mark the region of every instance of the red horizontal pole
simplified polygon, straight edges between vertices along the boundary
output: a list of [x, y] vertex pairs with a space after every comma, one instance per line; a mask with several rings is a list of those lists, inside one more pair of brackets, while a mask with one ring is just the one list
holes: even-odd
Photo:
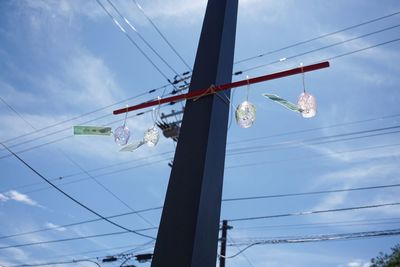
[[266, 75], [230, 83], [198, 90], [179, 95], [169, 97], [157, 100], [142, 103], [137, 105], [119, 109], [112, 111], [114, 115], [120, 114], [153, 106], [182, 100], [195, 99], [221, 91], [243, 86], [250, 84], [253, 84], [294, 75], [321, 69], [329, 67], [329, 61], [319, 63], [296, 68]]

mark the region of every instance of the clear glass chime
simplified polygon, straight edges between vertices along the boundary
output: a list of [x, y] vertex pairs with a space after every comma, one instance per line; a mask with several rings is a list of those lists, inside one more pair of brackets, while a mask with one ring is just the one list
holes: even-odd
[[304, 72], [302, 73], [303, 87], [303, 92], [300, 94], [297, 105], [303, 118], [311, 118], [315, 116], [316, 114], [317, 109], [317, 105], [316, 98], [312, 95], [306, 92], [305, 85], [305, 81]]
[[[246, 101], [245, 101], [238, 105], [235, 112], [235, 116], [237, 124], [242, 128], [248, 128], [252, 126], [255, 121], [256, 117], [256, 109], [255, 105], [248, 101], [249, 89], [249, 83], [247, 86], [247, 94]], [[248, 75], [247, 78], [248, 80]]]
[[129, 140], [130, 136], [130, 131], [128, 127], [126, 125], [127, 114], [126, 112], [123, 125], [116, 128], [113, 133], [114, 137], [114, 140], [118, 145], [123, 146], [127, 144]]

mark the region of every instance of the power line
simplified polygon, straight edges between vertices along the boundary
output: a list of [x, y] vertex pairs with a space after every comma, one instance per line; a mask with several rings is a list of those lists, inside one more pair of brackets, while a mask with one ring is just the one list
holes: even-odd
[[[398, 39], [396, 39], [389, 41], [370, 46], [364, 48], [351, 51], [341, 54], [340, 54], [324, 60], [331, 60], [346, 56], [359, 52], [374, 48], [379, 46], [384, 45], [391, 43], [396, 42], [400, 40], [400, 38]], [[46, 145], [64, 140], [70, 137], [65, 137], [53, 141], [36, 146], [22, 150], [17, 152], [18, 154], [21, 153], [35, 149]], [[0, 159], [7, 157], [8, 157], [11, 155], [8, 155], [0, 157]], [[139, 113], [136, 115], [140, 115], [143, 113]], [[47, 128], [43, 128], [41, 129], [45, 129]], [[5, 141], [9, 141], [11, 140], [7, 140]]]
[[[119, 173], [146, 166], [148, 166], [170, 161], [170, 159], [161, 159], [163, 160], [151, 161], [153, 162], [148, 162], [130, 167], [125, 168], [100, 174], [98, 175], [91, 175], [95, 178], [111, 175], [118, 173]], [[59, 186], [63, 185], [67, 185], [76, 183], [90, 179], [89, 177], [85, 177], [87, 178], [82, 178], [75, 180], [71, 181], [67, 181], [59, 184]], [[23, 192], [27, 194], [30, 193], [37, 192], [51, 188], [52, 187], [41, 187], [43, 188], [34, 189], [29, 191]]]
[[315, 223], [289, 224], [270, 225], [260, 226], [238, 227], [233, 228], [236, 230], [245, 230], [249, 231], [253, 230], [266, 229], [274, 230], [281, 229], [312, 229], [328, 227], [333, 227], [331, 226], [337, 227], [360, 226], [382, 225], [389, 224], [400, 224], [400, 218], [383, 218], [381, 219], [355, 220], [325, 222]]
[[158, 33], [171, 49], [179, 58], [190, 71], [192, 71], [192, 69], [189, 65], [178, 52], [168, 40], [158, 27], [146, 13], [142, 7], [141, 7], [137, 1], [138, 0], [133, 0], [133, 1], [139, 9], [149, 22]]
[[155, 239], [154, 237], [143, 234], [127, 228], [116, 223], [108, 219], [102, 215], [85, 205], [73, 197], [68, 194], [50, 181], [31, 166], [11, 150], [5, 145], [5, 144], [1, 143], [0, 144], [5, 148], [12, 154], [22, 163], [42, 179], [62, 194], [83, 208], [87, 210], [102, 219], [117, 227], [135, 234], [144, 237], [148, 238]]
[[[3, 239], [20, 236], [32, 234], [42, 232], [53, 230], [61, 229], [84, 224], [101, 221], [103, 220], [102, 218], [98, 218], [96, 219], [92, 219], [63, 225], [44, 228], [36, 230], [25, 232], [13, 234], [5, 236], [0, 236], [0, 240]], [[156, 210], [160, 210], [163, 208], [161, 207], [155, 207], [151, 208], [147, 208], [145, 209], [122, 213], [110, 216], [104, 217], [108, 219], [109, 219], [121, 217], [135, 214], [139, 213], [143, 213]], [[151, 228], [141, 229], [137, 230], [138, 232], [143, 231], [158, 229], [159, 228], [153, 227]]]
[[[247, 256], [244, 252], [245, 251], [241, 252], [242, 257], [246, 260], [251, 267], [255, 267], [254, 266]], [[238, 245], [237, 247], [234, 242], [232, 240], [232, 238], [231, 238], [229, 233], [227, 233], [228, 239], [231, 243], [232, 244], [237, 248], [238, 252], [242, 251], [241, 250]], [[221, 256], [220, 254], [219, 256]]]
[[[337, 124], [327, 126], [294, 131], [284, 132], [277, 134], [270, 135], [254, 138], [246, 139], [234, 142], [229, 142], [228, 145], [243, 143], [260, 140], [290, 135], [327, 129], [344, 126], [354, 125], [357, 124], [375, 121], [379, 121], [391, 118], [399, 117], [400, 114], [393, 114], [380, 117]], [[113, 167], [125, 164], [129, 162], [123, 162], [121, 163], [113, 164], [98, 168], [88, 170], [88, 172], [92, 172]], [[229, 168], [236, 168], [249, 166], [253, 166], [272, 162], [268, 161], [262, 161], [264, 162], [245, 164], [226, 167]], [[272, 146], [294, 143], [292, 144], [299, 145], [300, 142], [314, 141], [314, 139], [308, 139], [304, 140], [298, 140], [288, 141], [283, 143], [275, 144]], [[83, 174], [83, 172], [78, 172], [78, 173], [66, 175], [62, 175], [57, 178], [51, 179], [51, 181], [54, 181], [78, 175]], [[145, 164], [139, 165], [137, 167], [147, 166], [154, 163], [155, 164], [162, 161], [156, 161], [154, 162], [149, 162], [149, 164]], [[332, 153], [333, 154], [348, 153], [360, 150], [349, 151], [345, 151]], [[360, 149], [365, 150], [374, 149], [387, 146], [378, 146], [364, 149]], [[174, 151], [168, 151], [157, 155], [161, 156], [168, 154]], [[120, 171], [124, 171], [136, 168], [136, 166], [129, 168], [123, 169]], [[100, 176], [110, 175], [114, 173], [111, 172]], [[351, 133], [347, 133], [344, 135], [356, 134], [353, 132]], [[228, 149], [228, 156], [232, 156], [231, 155]], [[86, 179], [80, 179], [79, 181], [88, 180]], [[32, 185], [41, 184], [39, 183], [33, 183]], [[319, 139], [329, 137], [318, 137]], [[272, 161], [275, 162], [282, 162], [282, 160], [278, 161]], [[28, 186], [27, 186], [16, 187], [21, 188]], [[243, 153], [251, 153], [250, 151]], [[334, 136], [330, 136], [331, 139]], [[288, 160], [283, 160], [284, 161], [290, 161]], [[31, 191], [36, 192], [37, 190]], [[20, 153], [20, 151], [16, 153]]]
[[[46, 137], [70, 130], [71, 130], [71, 126], [64, 128], [63, 129], [48, 133], [39, 137], [37, 137], [15, 144], [10, 146], [10, 148], [16, 147], [25, 144], [33, 142]], [[16, 154], [18, 154], [33, 150], [47, 145], [59, 142], [75, 136], [72, 134], [67, 136], [66, 136], [50, 141], [34, 146], [17, 151]], [[81, 123], [83, 124], [90, 123], [106, 117], [111, 116], [111, 114], [107, 114], [84, 122]], [[135, 116], [140, 116], [147, 113], [151, 112], [151, 110], [147, 110], [128, 117], [129, 118], [131, 118]], [[104, 125], [105, 126], [111, 125], [124, 120], [122, 119], [118, 119]], [[0, 157], [0, 159], [4, 159], [5, 158], [10, 157], [13, 155], [10, 153]], [[1, 149], [0, 151], [4, 151], [6, 149]]]
[[[307, 195], [316, 194], [325, 194], [321, 192], [330, 193], [334, 193], [346, 191], [354, 191], [359, 190], [357, 191], [365, 190], [380, 189], [400, 186], [400, 184], [394, 184], [390, 185], [370, 186], [369, 187], [351, 188], [340, 190], [329, 190], [309, 192], [298, 193], [282, 194], [270, 195], [250, 197], [236, 198], [226, 198], [222, 199], [222, 202], [237, 201], [252, 200], [256, 200], [262, 198], [280, 197], [282, 198], [287, 197]], [[2, 239], [31, 234], [46, 231], [53, 230], [75, 226], [88, 223], [96, 222], [102, 220], [102, 218], [97, 218], [99, 219], [94, 219], [73, 223], [62, 225], [55, 227], [50, 227], [22, 233], [18, 233], [6, 236], [0, 236], [0, 240]], [[126, 216], [134, 214], [147, 212], [151, 211], [160, 210], [164, 207], [159, 206], [155, 207], [134, 211], [136, 212], [130, 212], [122, 213], [106, 217], [108, 219]], [[279, 215], [273, 215], [276, 216], [283, 217], [285, 216]], [[368, 208], [372, 206], [364, 206]], [[330, 210], [326, 210], [328, 211], [323, 212], [330, 212]], [[306, 212], [300, 212], [303, 213], [308, 213]], [[292, 216], [291, 214], [287, 216]], [[155, 229], [154, 227], [150, 229]]]
[[[76, 166], [82, 171], [89, 177], [93, 180], [106, 191], [110, 194], [121, 203], [130, 210], [134, 212], [136, 212], [135, 210], [119, 197], [95, 178], [88, 173], [83, 167], [62, 151], [61, 151], [64, 157], [66, 158]], [[3, 102], [25, 122], [32, 128], [35, 130], [37, 129], [32, 125], [26, 120], [25, 120], [23, 116], [18, 113], [14, 108], [5, 101], [2, 99]], [[146, 219], [145, 217], [138, 213], [135, 214], [139, 215], [137, 216], [152, 226], [154, 226], [151, 222]]]
[[228, 166], [225, 168], [230, 169], [248, 167], [262, 165], [276, 163], [280, 163], [287, 162], [295, 160], [297, 161], [302, 160], [318, 159], [325, 158], [335, 155], [339, 155], [342, 154], [359, 152], [363, 151], [372, 150], [391, 147], [396, 147], [400, 146], [400, 143], [395, 143], [397, 144], [392, 144], [375, 146], [363, 148], [349, 150], [345, 151], [341, 151], [326, 153], [323, 155], [311, 156], [307, 156], [307, 158], [302, 157], [286, 158], [288, 159], [276, 160], [264, 161], [249, 163], [241, 164], [237, 164], [232, 166]]
[[[30, 246], [47, 244], [65, 242], [80, 240], [95, 238], [101, 237], [112, 236], [122, 235], [125, 234], [130, 233], [130, 231], [118, 231], [120, 232], [115, 232], [99, 234], [92, 235], [82, 236], [53, 240], [41, 241], [28, 243], [13, 245], [6, 246], [0, 247], [0, 250], [14, 248], [25, 247]], [[155, 229], [159, 229], [156, 227], [150, 227], [152, 228], [148, 228], [135, 230], [137, 232], [146, 231]]]
[[[132, 249], [122, 252], [113, 254], [112, 256], [118, 257], [135, 256], [132, 253], [143, 249], [149, 245], [150, 244], [154, 242], [155, 241], [150, 241], [143, 244], [117, 247], [106, 249], [94, 250], [87, 252], [71, 254], [61, 256], [57, 256], [57, 258], [78, 255], [102, 251], [107, 251], [124, 248], [129, 247], [136, 246], [136, 248]], [[67, 260], [62, 261], [44, 262], [29, 264], [24, 264], [9, 266], [10, 267], [16, 267], [41, 266], [57, 264], [64, 264], [90, 260], [95, 260], [100, 261], [98, 260], [106, 258], [110, 256], [112, 255], [103, 255], [103, 256], [92, 257], [88, 258], [78, 259], [74, 259], [70, 261], [65, 261]]]
[[[168, 77], [164, 73], [144, 51], [140, 47], [131, 37], [122, 26], [115, 18], [105, 7], [100, 1], [101, 0], [96, 0], [96, 1], [102, 8], [107, 14], [111, 19], [117, 26], [126, 37], [127, 37], [131, 44], [133, 44], [140, 52], [151, 64], [165, 79], [169, 82], [169, 81]], [[171, 84], [174, 86], [172, 83]]]
[[400, 114], [390, 114], [392, 115], [387, 115], [379, 117], [360, 120], [341, 123], [326, 126], [320, 127], [316, 127], [307, 129], [291, 131], [283, 132], [276, 134], [258, 137], [254, 138], [250, 138], [237, 141], [233, 141], [229, 142], [230, 145], [235, 144], [261, 140], [266, 139], [277, 137], [279, 137], [296, 134], [310, 132], [328, 129], [339, 127], [352, 125], [359, 124], [376, 121], [379, 121], [393, 118], [400, 117]]
[[79, 164], [74, 160], [66, 155], [65, 155], [70, 161], [82, 171], [93, 181], [117, 200], [124, 206], [133, 212], [136, 212], [135, 214], [140, 218], [147, 223], [152, 226], [154, 226], [151, 222], [139, 213], [137, 213], [135, 209], [133, 208], [127, 203], [118, 196], [97, 179], [93, 176], [87, 171]]
[[95, 261], [93, 261], [89, 259], [78, 259], [76, 260], [63, 261], [55, 262], [40, 263], [34, 264], [24, 264], [12, 266], [13, 267], [31, 267], [40, 266], [57, 265], [73, 263], [88, 262], [90, 262], [95, 264], [99, 267], [101, 267], [99, 263]]
[[379, 43], [375, 45], [368, 46], [363, 48], [351, 51], [334, 56], [328, 58], [325, 60], [332, 60], [346, 56], [352, 55], [352, 54], [360, 52], [371, 49], [384, 45], [400, 41], [400, 38], [396, 38], [398, 39], [393, 39], [385, 42]]
[[[384, 131], [392, 129], [396, 129], [400, 128], [400, 126], [392, 126], [390, 127], [378, 128], [361, 131], [340, 134], [307, 139], [282, 142], [274, 144], [259, 146], [246, 147], [227, 150], [232, 155], [237, 155], [251, 153], [262, 152], [286, 148], [290, 148], [302, 146], [307, 145], [317, 145], [330, 143], [337, 142], [349, 141], [359, 139], [379, 136], [391, 134], [396, 134], [400, 132], [399, 130], [387, 132], [376, 133], [374, 132]], [[362, 134], [366, 134], [369, 133], [375, 133], [361, 136], [356, 136]], [[345, 138], [338, 138], [340, 137], [347, 137]]]
[[180, 75], [160, 54], [154, 48], [142, 35], [131, 23], [127, 18], [122, 15], [122, 14], [118, 9], [111, 1], [112, 0], [107, 0], [107, 1], [117, 13], [125, 22], [139, 37], [147, 46], [153, 53], [157, 55], [157, 56], [171, 71], [175, 73], [175, 75], [180, 77]]
[[[35, 130], [3, 141], [3, 143], [6, 143], [17, 140], [21, 138], [35, 134], [55, 127], [78, 119], [106, 109], [108, 108], [142, 96], [150, 92], [154, 92], [164, 88], [167, 86], [163, 86], [151, 90], [148, 92], [142, 93], [138, 95], [124, 99], [109, 105], [82, 114], [62, 121], [40, 128], [35, 128]], [[55, 131], [46, 134], [42, 136], [38, 137], [9, 146], [14, 147], [31, 142], [36, 141], [42, 138], [46, 137], [66, 131], [71, 129], [71, 126]], [[82, 124], [89, 123], [102, 119], [112, 116], [112, 114], [107, 114], [82, 122]], [[140, 116], [150, 111], [145, 112], [141, 112], [135, 115], [129, 117]], [[6, 149], [2, 148], [1, 147], [0, 152]], [[118, 120], [111, 123], [114, 123], [121, 120]]]
[[309, 39], [302, 41], [274, 50], [255, 56], [254, 56], [240, 60], [235, 62], [235, 64], [237, 64], [268, 55], [295, 47], [304, 44], [333, 35], [352, 29], [385, 19], [396, 15], [400, 14], [400, 10], [399, 12], [396, 12], [383, 16], [370, 20], [354, 25], [338, 30], [325, 34]]
[[294, 237], [290, 238], [278, 239], [271, 239], [254, 241], [238, 243], [231, 243], [227, 245], [229, 246], [248, 245], [237, 253], [231, 256], [225, 256], [225, 258], [233, 258], [239, 255], [248, 249], [256, 245], [277, 244], [285, 244], [304, 243], [324, 241], [346, 240], [363, 238], [382, 237], [386, 237], [391, 236], [400, 235], [400, 229], [393, 229], [389, 230], [374, 231], [338, 234], [331, 234], [308, 236]]
[[46, 244], [63, 242], [79, 240], [86, 239], [101, 237], [109, 236], [113, 236], [125, 234], [129, 233], [129, 231], [119, 231], [121, 232], [116, 232], [100, 234], [86, 236], [82, 236], [69, 238], [60, 239], [56, 240], [52, 240], [36, 242], [28, 243], [13, 245], [6, 246], [0, 247], [0, 250], [14, 248], [25, 247], [29, 246]]
[[[349, 150], [325, 153], [325, 155], [309, 156], [305, 159], [304, 157], [297, 157], [285, 159], [277, 160], [273, 160], [256, 162], [241, 164], [237, 164], [225, 167], [227, 169], [231, 169], [247, 167], [269, 164], [286, 162], [296, 160], [309, 160], [313, 158], [317, 158], [319, 159], [341, 154], [352, 153], [370, 150], [374, 150], [383, 148], [400, 146], [400, 142], [396, 144], [392, 144], [375, 146], [363, 148], [353, 149]], [[118, 173], [123, 172], [142, 167], [160, 163], [167, 161], [169, 159], [163, 159], [133, 166], [104, 173], [92, 176], [95, 177], [101, 177], [111, 175]], [[76, 183], [90, 179], [88, 178], [81, 178], [76, 180], [61, 183], [58, 185], [66, 185]], [[25, 193], [32, 193], [37, 192], [51, 188], [52, 187], [44, 187], [35, 189], [24, 192]], [[111, 167], [115, 166], [113, 165], [97, 168], [88, 171], [94, 171]], [[42, 183], [35, 183], [19, 187], [13, 188], [11, 189], [16, 189], [29, 186], [41, 184]], [[238, 155], [243, 154], [254, 153], [252, 152], [245, 152], [241, 153], [233, 154], [228, 153], [227, 156]], [[78, 175], [83, 173], [75, 173], [75, 174], [64, 176], [59, 177], [66, 177]], [[50, 181], [56, 181], [60, 180], [60, 178], [54, 178]], [[165, 152], [165, 154], [171, 153], [174, 151], [168, 151], [170, 152]], [[257, 152], [262, 152], [260, 151], [254, 151]], [[3, 191], [6, 192], [7, 190]]]
[[[101, 237], [112, 236], [121, 235], [129, 233], [129, 231], [118, 231], [120, 232], [115, 232], [107, 233], [92, 235], [83, 236], [67, 238], [52, 240], [43, 241], [27, 243], [6, 246], [0, 247], [0, 250], [13, 248], [24, 247], [30, 246], [47, 244], [54, 243], [68, 242], [71, 241], [82, 240]], [[155, 227], [152, 227], [150, 228], [138, 229], [134, 231], [140, 232], [142, 231], [155, 230], [159, 228]], [[312, 226], [324, 224], [323, 223], [320, 223], [316, 224], [303, 224], [306, 225], [312, 225], [314, 225]], [[331, 225], [333, 224], [337, 224], [339, 222], [332, 222]], [[366, 223], [368, 224], [361, 224], [362, 225], [371, 225], [371, 223]], [[360, 224], [352, 224], [355, 225], [359, 226]], [[241, 228], [244, 229], [250, 229], [248, 228]]]
[[321, 210], [311, 211], [299, 212], [282, 214], [270, 215], [263, 216], [247, 217], [241, 218], [231, 219], [227, 220], [231, 222], [240, 221], [244, 221], [257, 220], [275, 218], [285, 217], [298, 216], [327, 213], [336, 212], [367, 209], [384, 207], [400, 205], [399, 201], [396, 203], [388, 203], [371, 205], [361, 206], [342, 208], [333, 209]]
[[[56, 126], [65, 123], [94, 113], [103, 110], [107, 108], [127, 101], [144, 95], [148, 93], [152, 93], [161, 89], [165, 88], [166, 85], [159, 87], [140, 94], [136, 96], [125, 99], [109, 105], [74, 117], [57, 123], [37, 130], [32, 132], [15, 137], [12, 138], [7, 140], [4, 140], [1, 142], [5, 143], [21, 138], [25, 136], [33, 134]], [[345, 56], [362, 51], [393, 42], [398, 41], [397, 39], [391, 41], [382, 43], [374, 46], [367, 47], [362, 49], [351, 51], [350, 52], [335, 56], [329, 59], [334, 59]], [[372, 22], [389, 17], [399, 14], [400, 12], [396, 12], [364, 23], [358, 24], [360, 25], [369, 24], [367, 23]], [[331, 34], [355, 27], [358, 25], [354, 25], [356, 26], [351, 26], [342, 30], [337, 31]], [[280, 48], [283, 49], [287, 49], [285, 48]], [[318, 36], [317, 39], [319, 38]], [[294, 46], [296, 45], [295, 43]]]
[[317, 191], [309, 192], [294, 193], [280, 194], [267, 195], [257, 196], [245, 197], [231, 198], [227, 198], [222, 201], [226, 202], [240, 201], [249, 200], [265, 199], [276, 198], [288, 197], [299, 196], [313, 195], [324, 194], [335, 193], [344, 192], [361, 191], [366, 190], [379, 189], [388, 188], [399, 187], [400, 183], [398, 184], [383, 185], [377, 186], [361, 187], [344, 189], [326, 190]]
[[[246, 72], [264, 67], [292, 59], [309, 54], [329, 48], [336, 46], [341, 45], [345, 43], [363, 38], [369, 36], [389, 30], [396, 28], [400, 26], [400, 24], [397, 25], [385, 28], [380, 30], [365, 34], [356, 37], [341, 41], [325, 46], [310, 50], [280, 59], [267, 63], [248, 68], [240, 71], [237, 71], [233, 74], [236, 75], [242, 74]], [[396, 41], [400, 39], [396, 39], [391, 41], [380, 43], [376, 45], [366, 47], [361, 49], [355, 50], [349, 53], [345, 53], [340, 55], [334, 56], [322, 61], [327, 61], [331, 60], [348, 55], [363, 51], [369, 49], [373, 48], [390, 43]]]
[[[82, 114], [76, 116], [47, 126], [42, 128], [37, 129], [31, 132], [24, 134], [5, 140], [1, 142], [6, 143], [20, 139], [20, 138], [28, 136], [48, 129], [61, 125], [68, 122], [73, 121], [78, 119], [95, 113], [106, 109], [116, 105], [121, 104], [127, 101], [135, 99], [145, 95], [148, 94], [158, 91], [165, 88], [168, 85], [164, 85], [157, 88], [152, 89], [148, 91], [141, 93], [137, 95], [126, 98], [108, 105]], [[107, 114], [107, 116], [111, 116], [111, 114]]]

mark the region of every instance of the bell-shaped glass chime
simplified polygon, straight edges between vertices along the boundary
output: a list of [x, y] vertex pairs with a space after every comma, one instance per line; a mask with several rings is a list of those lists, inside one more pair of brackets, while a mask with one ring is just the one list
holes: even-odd
[[235, 113], [236, 121], [239, 126], [243, 128], [248, 128], [252, 126], [256, 118], [256, 109], [255, 105], [250, 102], [246, 101], [244, 101], [237, 107]]
[[[298, 99], [298, 103], [297, 104], [301, 114], [303, 118], [311, 118], [315, 116], [316, 114], [317, 109], [317, 105], [316, 98], [312, 95], [306, 92], [305, 83], [305, 75], [303, 71], [302, 73], [303, 91], [300, 95]], [[301, 67], [303, 67], [303, 65], [301, 62]]]
[[311, 118], [315, 116], [316, 115], [317, 105], [316, 98], [312, 95], [304, 91], [300, 94], [297, 105], [300, 110], [302, 117], [307, 118]]
[[[235, 116], [237, 124], [242, 128], [248, 128], [252, 126], [255, 121], [256, 117], [256, 109], [255, 105], [248, 101], [249, 91], [249, 83], [247, 86], [247, 92], [246, 101], [245, 101], [238, 105], [235, 112]], [[247, 75], [247, 79], [249, 78]]]
[[123, 146], [127, 144], [129, 140], [130, 136], [130, 131], [128, 127], [126, 126], [127, 114], [126, 112], [123, 125], [120, 126], [116, 128], [113, 132], [114, 139], [115, 143], [121, 146]]
[[149, 147], [153, 147], [156, 146], [159, 140], [159, 132], [155, 125], [154, 126], [145, 131], [144, 135], [143, 140]]

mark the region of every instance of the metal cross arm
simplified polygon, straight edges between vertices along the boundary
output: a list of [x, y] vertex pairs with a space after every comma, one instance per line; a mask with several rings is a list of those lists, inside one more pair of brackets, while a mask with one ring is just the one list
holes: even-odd
[[136, 105], [112, 111], [115, 116], [116, 115], [157, 105], [184, 100], [197, 99], [207, 95], [213, 94], [217, 92], [234, 88], [266, 81], [285, 77], [302, 73], [308, 72], [325, 68], [329, 67], [329, 61], [314, 64], [300, 67], [283, 71], [252, 78], [238, 81], [221, 85], [212, 86], [208, 88], [194, 91], [183, 94], [178, 95], [156, 100], [146, 102]]

